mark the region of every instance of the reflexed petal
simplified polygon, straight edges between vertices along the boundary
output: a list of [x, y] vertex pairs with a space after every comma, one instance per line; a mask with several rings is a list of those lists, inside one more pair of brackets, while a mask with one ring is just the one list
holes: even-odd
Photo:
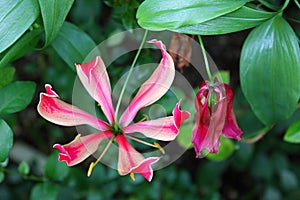
[[138, 173], [145, 177], [148, 181], [151, 181], [153, 175], [153, 171], [151, 167], [152, 164], [156, 162], [161, 158], [159, 157], [152, 157], [145, 159], [142, 154], [136, 151], [123, 135], [119, 134], [118, 136], [117, 134], [116, 140], [119, 146], [118, 171], [120, 175], [126, 175], [133, 172], [134, 173]]
[[226, 106], [227, 104], [225, 98], [225, 93], [224, 88], [214, 87], [217, 97], [217, 104], [213, 105], [211, 109], [209, 109], [208, 104], [208, 98], [211, 94], [212, 90], [211, 88], [208, 94], [206, 90], [201, 90], [201, 87], [196, 97], [195, 103], [197, 108], [197, 112], [195, 115], [195, 125], [193, 129], [193, 133], [192, 142], [194, 146], [196, 153], [196, 157], [200, 157], [202, 150], [206, 150], [211, 153], [218, 153], [218, 148], [220, 144], [220, 137], [222, 130], [224, 126], [226, 114]]
[[57, 149], [60, 151], [59, 156], [59, 161], [65, 161], [69, 167], [77, 164], [83, 161], [97, 150], [100, 143], [104, 140], [113, 137], [113, 132], [109, 131], [104, 131], [106, 132], [101, 132], [77, 138], [76, 138], [71, 142], [70, 143], [65, 145], [56, 144], [52, 147]]
[[175, 70], [173, 61], [170, 55], [166, 51], [165, 47], [161, 41], [151, 40], [150, 43], [153, 43], [159, 47], [162, 53], [163, 57], [159, 65], [148, 80], [142, 85], [138, 92], [122, 115], [119, 122], [120, 126], [123, 127], [127, 126], [134, 118], [136, 114], [140, 109], [153, 103], [159, 99], [167, 92], [171, 85], [174, 79], [175, 74]]
[[64, 102], [59, 99], [57, 94], [52, 90], [51, 85], [46, 84], [45, 89], [46, 87], [46, 93], [40, 93], [40, 101], [37, 107], [37, 109], [40, 115], [49, 121], [56, 124], [66, 126], [74, 126], [78, 125], [87, 124], [99, 130], [108, 130], [109, 126], [101, 120], [74, 106]]
[[231, 89], [228, 85], [224, 84], [226, 91], [227, 110], [226, 116], [226, 120], [225, 125], [223, 131], [223, 135], [226, 137], [235, 139], [240, 140], [241, 138], [242, 133], [243, 133], [241, 129], [238, 127], [233, 109], [233, 101], [234, 95]]
[[123, 131], [125, 133], [130, 133], [139, 132], [146, 136], [146, 137], [160, 140], [165, 141], [170, 141], [175, 139], [179, 131], [180, 124], [190, 116], [190, 113], [186, 112], [187, 111], [183, 111], [179, 110], [180, 102], [178, 102], [175, 107], [173, 111], [173, 116], [161, 118], [158, 119], [141, 122], [136, 123], [124, 128]]
[[98, 55], [96, 58], [89, 63], [83, 64], [76, 64], [77, 73], [82, 83], [88, 92], [101, 106], [103, 111], [107, 118], [111, 125], [114, 121], [114, 111], [112, 103], [111, 90], [111, 88], [109, 78], [107, 73], [106, 68], [102, 60]]

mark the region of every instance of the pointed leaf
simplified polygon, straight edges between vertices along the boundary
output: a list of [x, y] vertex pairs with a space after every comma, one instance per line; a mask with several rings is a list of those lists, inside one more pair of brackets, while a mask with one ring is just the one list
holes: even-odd
[[245, 42], [242, 51], [240, 65], [240, 77], [242, 90], [251, 107], [256, 115], [264, 124], [269, 125], [280, 120], [290, 117], [296, 108], [300, 93], [300, 51], [296, 35], [288, 23], [279, 15], [260, 25], [250, 33]]
[[153, 30], [158, 30], [175, 29], [180, 27], [189, 25], [198, 24], [215, 18], [238, 9], [246, 3], [246, 0], [204, 0], [200, 1], [196, 0], [185, 1], [179, 0], [170, 0], [166, 1], [156, 0], [146, 0], [139, 6], [136, 17], [140, 26], [146, 29]]
[[4, 54], [3, 58], [0, 61], [0, 68], [17, 59], [21, 57], [30, 51], [33, 50], [38, 42], [40, 34], [44, 31], [40, 28], [39, 29], [35, 29], [27, 33], [26, 33], [10, 47], [7, 51], [3, 52]]
[[292, 124], [288, 129], [285, 135], [284, 136], [284, 141], [294, 143], [300, 143], [300, 119], [299, 119], [292, 123]]
[[11, 129], [3, 119], [0, 119], [0, 162], [4, 162], [8, 156], [11, 149], [13, 145], [13, 133]]
[[45, 175], [51, 179], [57, 181], [62, 181], [68, 176], [69, 172], [69, 168], [65, 163], [61, 162], [56, 158], [58, 158], [58, 154], [57, 152], [53, 152], [49, 157], [45, 165], [44, 170]]
[[235, 32], [251, 28], [256, 26], [264, 22], [272, 17], [277, 13], [273, 12], [267, 12], [259, 10], [254, 9], [249, 7], [243, 6], [237, 10], [205, 22], [181, 27], [176, 29], [170, 29], [173, 31], [187, 34], [206, 35], [224, 34], [229, 33]]
[[39, 12], [39, 7], [36, 0], [6, 0], [4, 1], [0, 1], [0, 31], [1, 35], [0, 40], [0, 53], [6, 49], [16, 41], [32, 24], [38, 16]]
[[68, 65], [72, 70], [76, 71], [75, 67], [75, 63], [83, 63], [83, 62], [86, 57], [96, 46], [95, 42], [84, 32], [76, 26], [70, 23], [66, 22], [65, 21], [60, 31], [57, 36], [52, 42], [51, 44], [58, 54]]
[[55, 38], [63, 24], [64, 21], [74, 1], [75, 0], [39, 0], [39, 3], [44, 24], [46, 36], [45, 46], [46, 46]]
[[15, 68], [11, 67], [7, 67], [3, 68], [0, 68], [0, 90], [7, 85], [12, 82], [12, 81], [14, 77], [15, 72]]
[[0, 90], [0, 114], [3, 114], [14, 113], [24, 109], [31, 101], [33, 97], [35, 91], [36, 85], [34, 82], [26, 81], [18, 81], [8, 85]]

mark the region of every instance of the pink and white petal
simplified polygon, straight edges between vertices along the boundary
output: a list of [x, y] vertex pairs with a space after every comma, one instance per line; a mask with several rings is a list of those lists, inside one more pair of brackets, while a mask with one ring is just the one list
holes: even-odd
[[60, 151], [59, 156], [59, 161], [65, 161], [68, 166], [72, 166], [77, 164], [83, 161], [97, 150], [100, 143], [104, 140], [113, 137], [113, 132], [111, 131], [104, 131], [106, 132], [101, 132], [92, 134], [74, 139], [73, 141], [68, 144], [64, 145], [56, 144], [52, 147], [57, 149]]
[[150, 165], [156, 162], [161, 158], [157, 157], [153, 157], [145, 159], [141, 153], [137, 152], [123, 135], [119, 134], [118, 136], [117, 134], [116, 140], [119, 146], [118, 171], [120, 175], [126, 175], [130, 173], [135, 172], [140, 174], [145, 177], [148, 181], [151, 181], [153, 175], [153, 171]]
[[81, 81], [85, 88], [92, 97], [101, 105], [102, 109], [110, 124], [113, 124], [114, 120], [114, 110], [112, 102], [110, 81], [106, 70], [106, 67], [102, 60], [100, 56], [97, 56], [95, 59], [88, 63], [84, 64], [76, 64], [77, 73]]
[[178, 134], [180, 125], [183, 121], [190, 117], [190, 113], [186, 112], [187, 111], [183, 111], [179, 110], [180, 102], [178, 102], [175, 107], [173, 111], [173, 116], [166, 117], [153, 120], [143, 121], [145, 122], [139, 122], [128, 126], [123, 129], [123, 133], [132, 133], [139, 132], [146, 136], [146, 137], [164, 141], [170, 141], [175, 139]]
[[127, 108], [122, 115], [119, 121], [120, 126], [123, 127], [127, 126], [134, 118], [140, 109], [153, 103], [159, 99], [167, 92], [171, 85], [173, 81], [175, 76], [175, 72], [174, 63], [171, 57], [167, 52], [165, 47], [161, 41], [155, 40], [151, 40], [150, 43], [153, 43], [159, 47], [162, 53], [162, 59], [159, 65], [148, 80], [143, 84]]
[[225, 137], [232, 138], [238, 140], [240, 140], [243, 133], [243, 132], [238, 126], [235, 115], [233, 109], [233, 103], [234, 95], [231, 89], [228, 85], [224, 84], [224, 86], [226, 90], [227, 111], [226, 112], [226, 121], [223, 130], [223, 134]]
[[110, 128], [107, 123], [95, 117], [80, 109], [57, 98], [59, 96], [51, 89], [51, 85], [46, 84], [46, 93], [40, 93], [40, 100], [37, 109], [40, 115], [49, 121], [56, 124], [66, 126], [74, 126], [78, 125], [87, 124], [99, 130], [107, 130]]
[[193, 129], [192, 143], [194, 144], [194, 148], [196, 153], [196, 157], [204, 156], [202, 154], [203, 150], [206, 150], [211, 153], [217, 153], [220, 143], [220, 136], [225, 123], [226, 109], [227, 104], [225, 98], [225, 91], [216, 89], [217, 103], [210, 108], [208, 106], [208, 97], [211, 96], [212, 89], [207, 88], [205, 91], [200, 89], [196, 96], [195, 103], [197, 108], [197, 112], [195, 115], [195, 125]]
[[152, 180], [153, 176], [153, 171], [151, 167], [151, 165], [155, 163], [160, 160], [161, 157], [150, 157], [146, 159], [136, 167], [131, 169], [130, 173], [133, 172], [133, 173], [137, 173], [141, 175], [147, 180], [150, 182]]

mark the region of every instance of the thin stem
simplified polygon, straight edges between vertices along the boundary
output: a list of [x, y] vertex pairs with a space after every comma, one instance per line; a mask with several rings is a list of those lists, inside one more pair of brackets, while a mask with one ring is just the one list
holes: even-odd
[[128, 73], [127, 77], [125, 81], [119, 97], [116, 108], [115, 117], [115, 125], [117, 122], [118, 116], [118, 112], [120, 107], [121, 101], [125, 91], [127, 85], [130, 77], [132, 73], [134, 67], [136, 63], [142, 49], [142, 47], [144, 44], [145, 43], [148, 32], [148, 30], [145, 30], [145, 32], [142, 40], [137, 53], [136, 54], [131, 66]]
[[211, 83], [213, 84], [214, 80], [213, 81], [213, 77], [210, 70], [207, 57], [206, 53], [202, 39], [200, 35], [198, 35], [199, 44], [200, 44], [202, 52], [204, 59], [206, 69], [208, 77]]
[[257, 142], [261, 139], [272, 129], [275, 124], [273, 124], [268, 127], [263, 129], [259, 134], [254, 137], [250, 138], [242, 138], [242, 140], [241, 141], [247, 144], [252, 144]]

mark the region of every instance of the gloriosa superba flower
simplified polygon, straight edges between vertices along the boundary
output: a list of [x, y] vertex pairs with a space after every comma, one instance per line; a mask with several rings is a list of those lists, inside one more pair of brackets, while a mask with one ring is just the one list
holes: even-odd
[[175, 106], [172, 112], [173, 116], [164, 117], [152, 120], [142, 121], [136, 123], [132, 123], [138, 111], [142, 108], [150, 105], [162, 97], [169, 89], [174, 79], [175, 74], [175, 70], [173, 61], [162, 42], [154, 39], [149, 42], [154, 44], [160, 48], [162, 55], [162, 59], [154, 72], [149, 78], [140, 88], [119, 119], [116, 119], [116, 116], [112, 101], [110, 81], [104, 64], [102, 60], [99, 56], [90, 62], [85, 64], [76, 64], [77, 73], [81, 82], [90, 95], [101, 107], [103, 112], [107, 119], [106, 122], [78, 108], [59, 99], [59, 97], [49, 84], [45, 85], [46, 92], [40, 94], [40, 101], [37, 108], [40, 115], [49, 121], [62, 126], [74, 126], [86, 124], [96, 128], [99, 132], [83, 136], [78, 136], [71, 142], [65, 145], [55, 144], [53, 147], [59, 150], [59, 160], [66, 162], [68, 166], [72, 166], [81, 162], [98, 150], [99, 144], [105, 140], [110, 140], [98, 159], [94, 162], [92, 162], [88, 171], [88, 176], [92, 171], [93, 167], [99, 162], [114, 140], [118, 146], [118, 171], [120, 175], [125, 175], [130, 174], [134, 180], [134, 173], [138, 173], [150, 181], [153, 175], [152, 164], [158, 161], [162, 157], [152, 157], [146, 158], [133, 147], [128, 139], [144, 143], [157, 148], [164, 152], [158, 143], [151, 144], [132, 136], [132, 133], [138, 132], [149, 138], [165, 141], [171, 141], [175, 139], [179, 131], [180, 124], [191, 115], [188, 112], [179, 110], [180, 100]]

